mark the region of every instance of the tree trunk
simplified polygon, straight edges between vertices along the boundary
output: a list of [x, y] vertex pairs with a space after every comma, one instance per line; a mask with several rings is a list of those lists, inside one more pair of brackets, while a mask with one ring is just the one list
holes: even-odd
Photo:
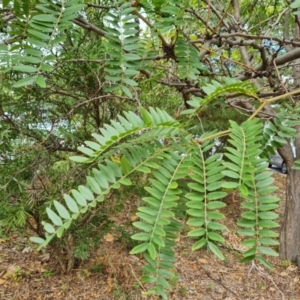
[[[281, 228], [280, 237], [280, 244], [279, 251], [281, 259], [289, 260], [293, 262], [298, 262], [297, 259], [300, 254], [300, 170], [294, 170], [290, 168], [294, 165], [294, 161], [300, 159], [300, 126], [294, 126], [297, 132], [295, 138], [294, 143], [296, 150], [295, 155], [290, 144], [286, 144], [280, 149], [277, 150], [285, 160], [288, 170], [286, 190], [286, 200], [284, 216], [284, 220]], [[300, 88], [300, 59], [296, 59], [293, 68], [293, 83], [295, 88]], [[294, 32], [293, 36], [295, 40], [300, 38], [299, 16], [295, 16]], [[286, 21], [286, 32], [289, 36], [289, 23]], [[293, 97], [293, 102], [299, 101], [298, 97], [297, 96]], [[291, 51], [288, 46], [285, 50]]]
[[286, 144], [280, 149], [278, 151], [284, 159], [286, 163], [288, 170], [286, 188], [286, 199], [284, 217], [283, 223], [281, 228], [280, 237], [280, 245], [279, 249], [280, 257], [285, 260], [289, 260], [293, 262], [297, 262], [297, 255], [300, 255], [300, 171], [291, 168], [294, 164], [295, 159], [300, 159], [300, 126], [295, 126], [297, 133], [295, 138], [294, 143], [296, 149], [294, 154], [290, 144]]
[[293, 262], [297, 262], [297, 255], [300, 255], [300, 170], [289, 170], [287, 178], [287, 183], [286, 200], [284, 218], [283, 224], [281, 228], [280, 237], [280, 256], [282, 259], [289, 260]]

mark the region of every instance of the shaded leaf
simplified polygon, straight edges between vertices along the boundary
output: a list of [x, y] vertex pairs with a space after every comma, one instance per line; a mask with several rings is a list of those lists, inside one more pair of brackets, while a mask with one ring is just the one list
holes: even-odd
[[261, 246], [257, 248], [259, 249], [258, 250], [263, 254], [264, 254], [272, 256], [279, 256], [279, 254], [275, 251], [272, 249], [268, 247]]
[[223, 260], [225, 259], [223, 255], [217, 246], [213, 243], [209, 241], [207, 242], [208, 244], [208, 246], [211, 251], [220, 259]]

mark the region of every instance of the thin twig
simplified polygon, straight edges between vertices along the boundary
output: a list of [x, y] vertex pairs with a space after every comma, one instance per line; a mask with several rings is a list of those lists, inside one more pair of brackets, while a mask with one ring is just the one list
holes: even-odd
[[[288, 91], [283, 81], [283, 79], [282, 79], [276, 64], [275, 61], [276, 60], [273, 60], [273, 64], [279, 80], [281, 85], [287, 94], [288, 92]], [[292, 102], [295, 103], [295, 102], [292, 96], [290, 95], [289, 97]]]
[[90, 7], [96, 8], [107, 9], [107, 10], [112, 8], [116, 8], [116, 6], [110, 5], [112, 6], [98, 5], [90, 3], [87, 3], [87, 6]]
[[205, 132], [202, 121], [198, 114], [197, 113], [197, 117], [199, 121], [202, 131], [202, 133], [206, 133]]
[[135, 273], [131, 265], [132, 264], [128, 264], [130, 265], [131, 272], [134, 277], [139, 284], [143, 291], [147, 291], [146, 290], [141, 282], [135, 274]]
[[[208, 49], [206, 48], [202, 45], [198, 45], [199, 47], [205, 50], [209, 53], [215, 54], [216, 55], [228, 61], [241, 66], [255, 73], [256, 71], [255, 69], [250, 66], [245, 65], [245, 64], [235, 60], [231, 59], [230, 58], [218, 53], [212, 49]], [[199, 43], [199, 40], [194, 40], [196, 41], [192, 41], [192, 43]]]
[[231, 1], [224, 12], [223, 17], [222, 15], [217, 25], [215, 26], [214, 26], [213, 30], [212, 35], [215, 34], [215, 33], [217, 29], [222, 23], [226, 26], [224, 20], [227, 15], [228, 12], [231, 7], [231, 2], [233, 1]]
[[256, 117], [260, 112], [267, 104], [271, 104], [271, 103], [284, 98], [288, 97], [292, 95], [295, 95], [300, 93], [300, 89], [298, 89], [291, 92], [287, 93], [286, 93], [282, 95], [275, 97], [274, 97], [270, 99], [266, 99], [254, 113], [250, 116], [248, 120], [250, 120]]
[[[144, 22], [149, 28], [154, 29], [153, 25], [151, 24], [149, 20], [148, 20], [136, 10], [131, 13], [136, 16]], [[164, 46], [169, 46], [169, 45], [165, 39], [161, 34], [158, 34], [158, 36]]]
[[131, 100], [131, 101], [133, 100], [127, 97], [124, 97], [116, 95], [106, 94], [107, 95], [103, 95], [88, 99], [78, 104], [71, 109], [64, 117], [65, 118], [69, 116], [73, 113], [75, 109], [81, 106], [94, 101], [103, 98], [117, 98], [125, 100]]
[[219, 284], [225, 289], [231, 293], [236, 297], [239, 299], [241, 299], [241, 297], [239, 297], [236, 293], [226, 286], [219, 280], [214, 278], [211, 276], [209, 271], [208, 271], [200, 265], [199, 265], [201, 269], [205, 272], [207, 276], [215, 282]]

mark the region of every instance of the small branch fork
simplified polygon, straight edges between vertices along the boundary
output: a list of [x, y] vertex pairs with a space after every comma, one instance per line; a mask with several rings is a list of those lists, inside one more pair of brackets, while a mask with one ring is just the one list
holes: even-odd
[[[300, 94], [300, 89], [297, 89], [297, 90], [275, 97], [265, 100], [256, 110], [248, 119], [249, 120], [251, 120], [255, 118], [263, 109], [267, 104], [271, 104], [271, 103], [284, 98], [289, 97], [293, 95]], [[229, 130], [224, 130], [226, 131], [222, 131], [215, 134], [213, 134], [202, 139], [198, 142], [204, 143], [203, 142], [207, 140], [211, 140], [222, 136], [227, 135], [232, 131]]]
[[279, 292], [281, 295], [281, 299], [284, 300], [285, 300], [285, 298], [284, 293], [280, 290], [278, 286], [273, 279], [268, 273], [264, 272], [259, 268], [256, 265], [254, 261], [252, 261], [252, 264], [250, 269], [248, 273], [248, 278], [250, 274], [253, 270], [259, 271], [257, 272], [261, 274], [271, 281], [274, 286]]

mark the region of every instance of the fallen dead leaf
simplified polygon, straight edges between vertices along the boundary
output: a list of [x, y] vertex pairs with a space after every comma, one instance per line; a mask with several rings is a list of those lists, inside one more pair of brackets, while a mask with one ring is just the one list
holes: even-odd
[[6, 283], [6, 280], [2, 279], [0, 279], [0, 285], [4, 285], [2, 284]]
[[202, 264], [207, 264], [207, 260], [202, 258], [200, 258], [199, 257], [198, 262]]
[[114, 236], [111, 234], [109, 233], [105, 235], [104, 238], [105, 241], [110, 243], [114, 242]]
[[14, 265], [10, 265], [6, 270], [6, 272], [4, 276], [2, 277], [6, 278], [11, 276], [12, 275], [16, 274], [21, 268], [17, 265], [13, 264]]
[[89, 270], [85, 269], [77, 273], [78, 278], [82, 279], [86, 279], [86, 278], [91, 276], [92, 274]]
[[107, 284], [108, 292], [111, 292], [113, 289], [113, 281], [111, 277], [109, 277], [107, 281]]
[[12, 237], [12, 239], [16, 239], [14, 240], [18, 239], [19, 235], [18, 237], [18, 234], [13, 234]]
[[19, 270], [20, 270], [20, 267], [14, 264], [12, 265], [11, 265], [7, 268], [6, 273], [7, 274], [13, 274]]
[[46, 253], [41, 256], [41, 261], [44, 262], [48, 262], [50, 258], [50, 253]]
[[298, 266], [294, 265], [290, 265], [287, 269], [289, 271], [294, 271], [298, 269]]
[[222, 273], [228, 273], [228, 270], [223, 269], [225, 270], [220, 269], [219, 272]]
[[30, 247], [25, 247], [22, 251], [22, 253], [28, 253], [32, 252], [32, 248]]
[[132, 220], [130, 221], [135, 221], [139, 218], [135, 215], [134, 215], [133, 216], [132, 215], [130, 219]]

